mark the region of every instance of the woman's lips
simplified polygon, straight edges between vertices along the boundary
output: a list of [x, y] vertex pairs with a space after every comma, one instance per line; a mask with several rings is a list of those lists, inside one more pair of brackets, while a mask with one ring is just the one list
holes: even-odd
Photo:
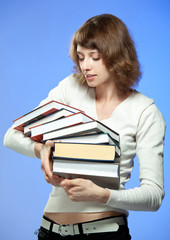
[[86, 74], [85, 77], [87, 81], [93, 81], [96, 76], [95, 74]]

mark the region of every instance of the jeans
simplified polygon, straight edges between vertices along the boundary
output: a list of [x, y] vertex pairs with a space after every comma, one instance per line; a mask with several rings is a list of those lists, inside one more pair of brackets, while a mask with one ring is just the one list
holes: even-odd
[[122, 225], [124, 226], [119, 226], [119, 228], [117, 232], [110, 232], [100, 233], [86, 234], [82, 234], [71, 236], [62, 236], [59, 234], [51, 232], [50, 231], [43, 228], [42, 227], [39, 229], [38, 240], [130, 240], [131, 238], [130, 234], [129, 233], [129, 229], [127, 225]]

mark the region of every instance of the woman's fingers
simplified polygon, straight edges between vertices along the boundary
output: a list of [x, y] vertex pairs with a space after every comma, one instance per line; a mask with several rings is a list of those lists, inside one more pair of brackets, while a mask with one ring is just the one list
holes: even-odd
[[44, 174], [45, 178], [46, 181], [51, 184], [55, 186], [60, 183], [63, 179], [56, 175], [53, 175], [52, 170], [53, 166], [52, 155], [54, 144], [54, 142], [49, 140], [44, 144], [44, 145], [40, 152], [41, 162], [41, 168]]
[[103, 203], [107, 202], [110, 196], [110, 191], [97, 185], [90, 180], [79, 178], [75, 179], [67, 179], [63, 180], [60, 184], [61, 187], [63, 187], [67, 194], [70, 199], [70, 200], [75, 201], [79, 201], [79, 202], [83, 201], [88, 202], [98, 202]]

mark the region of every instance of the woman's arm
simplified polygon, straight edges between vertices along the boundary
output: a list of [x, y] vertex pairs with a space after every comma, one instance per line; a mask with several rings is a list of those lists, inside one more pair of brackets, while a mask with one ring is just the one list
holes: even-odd
[[139, 121], [136, 136], [136, 144], [137, 142], [136, 152], [139, 163], [139, 172], [140, 186], [133, 189], [123, 190], [115, 191], [117, 190], [110, 190], [111, 196], [106, 205], [119, 208], [122, 208], [126, 210], [149, 211], [154, 211], [158, 210], [161, 205], [162, 200], [164, 196], [164, 189], [163, 166], [163, 153], [165, 130], [165, 124], [162, 116], [160, 112], [154, 104], [152, 104], [142, 113]]

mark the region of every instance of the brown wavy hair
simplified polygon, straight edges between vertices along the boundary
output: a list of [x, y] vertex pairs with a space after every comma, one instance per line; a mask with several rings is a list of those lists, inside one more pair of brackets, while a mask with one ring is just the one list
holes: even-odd
[[133, 41], [125, 24], [117, 17], [113, 15], [109, 14], [101, 14], [93, 17], [86, 21], [76, 32], [73, 37], [70, 48], [70, 55], [74, 63], [75, 63], [76, 73], [81, 83], [85, 83], [86, 81], [83, 75], [79, 66], [79, 61], [77, 53], [77, 45], [90, 49], [95, 49], [99, 51], [102, 55], [103, 60], [106, 66], [113, 74], [113, 79], [118, 90], [126, 92], [130, 88], [137, 84], [141, 76], [140, 65], [138, 61], [136, 50]]

